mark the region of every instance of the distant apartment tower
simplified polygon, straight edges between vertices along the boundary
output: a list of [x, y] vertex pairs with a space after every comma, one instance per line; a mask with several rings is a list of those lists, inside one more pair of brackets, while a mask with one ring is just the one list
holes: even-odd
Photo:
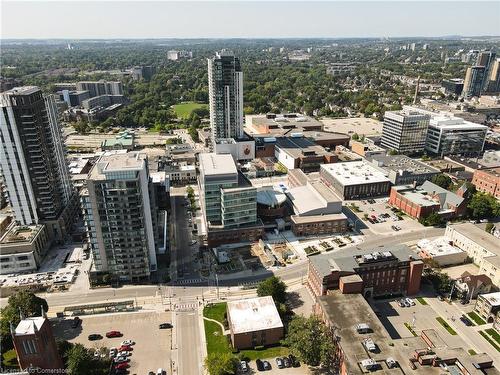
[[208, 59], [208, 76], [209, 90], [210, 112], [210, 121], [213, 140], [224, 138], [233, 138], [237, 139], [243, 137], [243, 75], [240, 64], [239, 58], [235, 57], [233, 53], [223, 49], [221, 52], [216, 53], [216, 56]]
[[77, 91], [88, 91], [90, 96], [90, 97], [94, 97], [104, 95], [123, 95], [123, 87], [121, 82], [117, 81], [106, 81], [103, 80], [99, 81], [81, 81], [76, 83]]
[[87, 182], [87, 188], [80, 193], [87, 235], [93, 258], [93, 265], [90, 272], [90, 279], [97, 279], [107, 274], [116, 280], [125, 281], [137, 281], [149, 278], [151, 272], [157, 270], [154, 222], [153, 215], [155, 211], [152, 198], [152, 187], [150, 181], [146, 155], [135, 152], [125, 153], [116, 152], [103, 155], [90, 171]]
[[461, 95], [463, 90], [464, 84], [464, 79], [453, 78], [451, 79], [447, 79], [443, 80], [441, 85], [444, 89], [446, 94]]
[[473, 66], [467, 68], [464, 84], [463, 91], [463, 95], [465, 98], [478, 97], [481, 95], [483, 87], [483, 82], [485, 75], [485, 66]]
[[489, 73], [485, 87], [485, 91], [489, 93], [496, 94], [500, 93], [500, 58], [496, 58], [491, 64], [489, 71]]
[[21, 225], [40, 224], [46, 224], [51, 240], [63, 241], [64, 237], [68, 230], [68, 226], [72, 218], [70, 213], [71, 207], [75, 208], [75, 197], [69, 174], [68, 166], [66, 162], [64, 142], [57, 116], [57, 109], [53, 95], [43, 96], [39, 87], [27, 86], [13, 89], [0, 94], [0, 105], [1, 109], [0, 124], [1, 147], [0, 152], [0, 163], [10, 203], [14, 211], [15, 218]]
[[424, 149], [430, 117], [431, 116], [407, 109], [396, 111], [385, 112], [384, 119], [381, 142], [381, 146], [390, 149], [394, 150], [402, 154], [412, 154], [422, 152]]

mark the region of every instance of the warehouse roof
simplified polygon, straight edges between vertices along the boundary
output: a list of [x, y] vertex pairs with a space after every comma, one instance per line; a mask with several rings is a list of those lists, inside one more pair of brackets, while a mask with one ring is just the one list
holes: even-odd
[[326, 164], [321, 165], [321, 169], [325, 171], [335, 179], [339, 181], [343, 186], [376, 183], [383, 182], [387, 182], [391, 181], [384, 175], [386, 174], [365, 161], [352, 161], [354, 162], [349, 162]]

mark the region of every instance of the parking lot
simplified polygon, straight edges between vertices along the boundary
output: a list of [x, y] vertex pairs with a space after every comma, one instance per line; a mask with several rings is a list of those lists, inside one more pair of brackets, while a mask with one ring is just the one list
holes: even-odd
[[[73, 343], [79, 343], [88, 348], [95, 349], [118, 347], [122, 341], [129, 339], [135, 342], [130, 360], [128, 369], [130, 374], [146, 374], [150, 371], [155, 371], [161, 367], [171, 373], [171, 329], [159, 329], [159, 323], [171, 322], [170, 312], [139, 312], [137, 313], [122, 313], [88, 316], [81, 316], [82, 324], [76, 328], [71, 328], [72, 319], [58, 320], [53, 321], [54, 332], [55, 336]], [[116, 338], [106, 338], [105, 333], [110, 331], [120, 331], [124, 336]], [[103, 339], [94, 341], [88, 341], [88, 334], [102, 334]]]
[[[440, 315], [429, 305], [423, 305], [414, 298], [410, 298], [415, 304], [411, 306], [400, 307], [398, 302], [399, 298], [392, 300], [374, 301], [372, 304], [380, 320], [392, 338], [395, 339], [412, 337], [413, 335], [405, 325], [405, 323], [412, 327], [417, 334], [426, 329], [435, 329], [441, 337], [445, 338], [451, 347], [460, 347], [464, 344], [458, 336], [452, 336], [440, 325], [436, 319]], [[446, 302], [441, 303], [446, 304]]]
[[[352, 201], [346, 202], [347, 206], [350, 207], [352, 212], [373, 232], [377, 234], [383, 234], [399, 232], [399, 231], [408, 232], [423, 228], [422, 224], [415, 220], [405, 215], [401, 215], [399, 219], [395, 211], [387, 204], [388, 198], [379, 198], [377, 199], [372, 199]], [[356, 206], [354, 209], [352, 205]]]

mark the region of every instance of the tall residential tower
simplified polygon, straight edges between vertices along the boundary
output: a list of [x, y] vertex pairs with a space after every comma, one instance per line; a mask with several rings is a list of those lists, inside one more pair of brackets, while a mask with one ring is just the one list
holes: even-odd
[[90, 279], [98, 279], [108, 275], [116, 280], [127, 281], [137, 281], [149, 278], [151, 272], [157, 269], [154, 220], [154, 207], [151, 202], [152, 188], [148, 170], [146, 155], [137, 152], [104, 154], [90, 171], [87, 182], [87, 188], [80, 193], [87, 234], [93, 258], [93, 265], [90, 272]]
[[208, 59], [208, 70], [210, 113], [210, 121], [212, 133], [212, 142], [218, 139], [232, 138], [237, 139], [243, 137], [243, 75], [240, 64], [239, 58], [235, 57], [233, 53], [227, 50], [223, 50], [217, 53], [215, 57]]
[[63, 241], [73, 215], [68, 212], [75, 209], [75, 197], [70, 178], [68, 166], [66, 162], [64, 145], [60, 127], [57, 117], [57, 109], [53, 95], [44, 96], [38, 87], [27, 86], [15, 88], [0, 94], [0, 135], [1, 139], [0, 156], [0, 164], [10, 203], [14, 211], [15, 218], [21, 225], [40, 224], [46, 224], [51, 240]]

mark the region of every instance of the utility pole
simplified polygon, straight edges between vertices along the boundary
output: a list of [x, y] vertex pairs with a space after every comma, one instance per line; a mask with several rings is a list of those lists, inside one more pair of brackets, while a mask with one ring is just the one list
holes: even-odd
[[217, 296], [217, 300], [219, 300], [219, 282], [218, 275], [216, 272], [215, 276], [216, 280], [216, 286]]

